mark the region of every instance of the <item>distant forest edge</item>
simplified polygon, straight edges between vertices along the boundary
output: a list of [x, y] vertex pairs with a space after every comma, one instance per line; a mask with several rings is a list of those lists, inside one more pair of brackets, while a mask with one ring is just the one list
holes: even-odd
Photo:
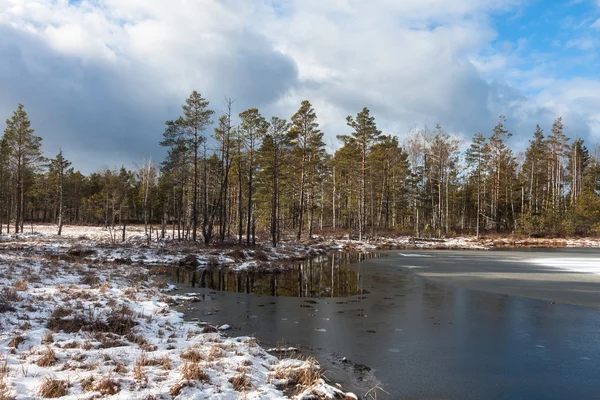
[[101, 224], [111, 227], [133, 223], [158, 224], [158, 234], [184, 240], [202, 240], [205, 244], [235, 241], [253, 245], [256, 234], [277, 244], [283, 233], [293, 233], [298, 239], [311, 237], [318, 232], [350, 232], [360, 240], [377, 235], [408, 234], [419, 236], [450, 236], [458, 234], [513, 233], [536, 236], [598, 235], [600, 231], [600, 151], [597, 145], [591, 153], [581, 139], [570, 139], [565, 134], [561, 118], [557, 118], [548, 134], [537, 127], [525, 152], [517, 156], [508, 146], [509, 133], [503, 115], [488, 136], [477, 132], [465, 152], [461, 152], [459, 140], [438, 126], [432, 130], [425, 128], [411, 132], [402, 145], [396, 136], [382, 134], [368, 108], [345, 120], [353, 133], [338, 136], [342, 145], [332, 154], [327, 153], [315, 111], [309, 101], [304, 101], [289, 121], [278, 117], [266, 120], [255, 107], [239, 113], [239, 124], [234, 124], [232, 115], [233, 101], [227, 100], [227, 111], [216, 120], [207, 100], [194, 90], [182, 107], [182, 115], [167, 122], [160, 142], [167, 150], [167, 157], [157, 166], [149, 159], [135, 170], [102, 170], [86, 176], [75, 170], [61, 152], [50, 160], [41, 155], [41, 137], [35, 136], [25, 109], [21, 104], [7, 122], [0, 144], [0, 234], [23, 231], [24, 221], [57, 223], [60, 231], [63, 224]]

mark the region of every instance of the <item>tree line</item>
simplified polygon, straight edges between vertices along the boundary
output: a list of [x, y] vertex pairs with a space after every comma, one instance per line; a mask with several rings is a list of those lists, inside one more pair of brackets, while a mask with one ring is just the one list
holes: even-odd
[[0, 145], [0, 233], [23, 232], [25, 221], [55, 222], [60, 235], [63, 223], [103, 225], [114, 230], [132, 223], [144, 223], [148, 237], [201, 240], [206, 244], [232, 242], [254, 246], [258, 236], [276, 245], [284, 234], [293, 234], [297, 239], [310, 238], [316, 233], [344, 232], [360, 240], [378, 235], [403, 234], [440, 237], [461, 234], [515, 233], [536, 236], [595, 235], [600, 233], [600, 147], [588, 149], [581, 138], [568, 139], [560, 116], [547, 133], [537, 126], [525, 151], [516, 155], [509, 145], [511, 134], [502, 115], [488, 134], [478, 133], [465, 145], [441, 127], [413, 129], [401, 144], [397, 136], [383, 134], [367, 107], [345, 120], [352, 133], [338, 136], [340, 147], [328, 153], [315, 109], [306, 99], [289, 119], [274, 116], [268, 119], [253, 107], [234, 116], [234, 100], [226, 99], [225, 112], [216, 117], [208, 101], [195, 91], [183, 103], [181, 114], [166, 122], [159, 144], [166, 148], [166, 157], [158, 166], [149, 159], [134, 169], [106, 169], [84, 175], [74, 169], [61, 152], [53, 158], [42, 157], [41, 146], [22, 104], [7, 121]]

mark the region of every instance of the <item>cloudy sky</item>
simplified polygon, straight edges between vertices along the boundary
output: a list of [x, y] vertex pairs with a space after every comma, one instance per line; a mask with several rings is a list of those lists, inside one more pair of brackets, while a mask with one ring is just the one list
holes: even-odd
[[225, 96], [235, 98], [235, 113], [257, 106], [265, 116], [290, 117], [304, 98], [312, 102], [331, 146], [336, 134], [346, 133], [345, 117], [369, 106], [383, 132], [403, 136], [413, 127], [439, 123], [448, 131], [470, 138], [476, 132], [489, 134], [500, 113], [506, 115], [517, 147], [527, 143], [537, 123], [548, 129], [555, 117], [563, 116], [568, 135], [600, 143], [600, 0], [326, 0], [0, 0], [0, 121], [10, 117], [19, 102], [25, 105], [37, 134], [42, 136], [45, 155], [54, 156], [61, 147], [75, 167], [87, 173], [103, 166], [131, 166], [145, 155], [160, 161], [165, 153], [159, 146], [165, 120], [178, 117], [181, 105], [192, 90], [199, 91], [219, 114], [224, 108]]

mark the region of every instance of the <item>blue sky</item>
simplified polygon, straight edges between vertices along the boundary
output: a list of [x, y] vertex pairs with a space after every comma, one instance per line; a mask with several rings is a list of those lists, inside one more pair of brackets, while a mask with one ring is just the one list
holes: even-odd
[[599, 1], [479, 0], [327, 0], [195, 0], [126, 0], [0, 0], [0, 121], [10, 116], [19, 102], [24, 104], [49, 156], [55, 155], [61, 147], [75, 167], [88, 172], [103, 167], [132, 166], [148, 155], [158, 162], [165, 155], [159, 144], [165, 120], [178, 117], [181, 105], [193, 89], [207, 97], [218, 116], [225, 106], [224, 96], [235, 98], [235, 114], [255, 106], [266, 116], [290, 117], [305, 98], [313, 103], [330, 150], [336, 147], [335, 135], [348, 132], [344, 118], [368, 106], [383, 132], [400, 136], [401, 141], [413, 130], [438, 124], [467, 142], [477, 131], [489, 135], [500, 114], [506, 115], [516, 150], [522, 150], [538, 124], [548, 130], [555, 118], [562, 115], [568, 136], [585, 138], [589, 146], [600, 141], [600, 78], [599, 73], [600, 5]]
[[551, 77], [566, 79], [580, 77], [598, 78], [599, 59], [597, 49], [600, 30], [600, 24], [596, 27], [592, 26], [599, 18], [598, 6], [592, 1], [545, 1], [528, 1], [508, 12], [493, 17], [492, 24], [498, 35], [491, 45], [496, 51], [505, 52], [516, 57], [514, 68], [529, 70], [541, 68]]

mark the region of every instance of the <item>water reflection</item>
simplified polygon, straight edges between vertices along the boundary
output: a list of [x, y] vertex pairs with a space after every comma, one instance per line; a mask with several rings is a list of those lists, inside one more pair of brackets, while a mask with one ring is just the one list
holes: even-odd
[[160, 267], [158, 272], [167, 272], [173, 280], [179, 284], [222, 291], [275, 296], [298, 297], [344, 297], [360, 295], [370, 293], [362, 286], [361, 273], [347, 268], [343, 265], [355, 263], [380, 256], [378, 253], [357, 253], [335, 252], [309, 259], [290, 263], [285, 272], [236, 271], [227, 267], [213, 268], [195, 271], [188, 271], [175, 267]]

